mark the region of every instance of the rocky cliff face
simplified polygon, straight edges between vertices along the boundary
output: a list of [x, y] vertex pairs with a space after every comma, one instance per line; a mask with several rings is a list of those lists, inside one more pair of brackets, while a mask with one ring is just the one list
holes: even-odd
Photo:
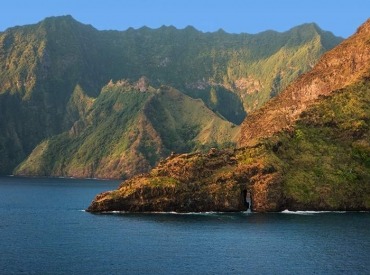
[[269, 137], [285, 129], [290, 129], [301, 113], [314, 104], [317, 99], [321, 96], [326, 96], [330, 94], [334, 91], [356, 82], [370, 75], [370, 19], [366, 23], [361, 26], [355, 34], [335, 48], [323, 55], [315, 67], [310, 71], [300, 77], [293, 83], [281, 94], [269, 102], [261, 109], [248, 115], [242, 125], [241, 135], [239, 145], [244, 146], [254, 144], [261, 138]]
[[[281, 200], [281, 193], [277, 193], [274, 187], [280, 183], [281, 177], [276, 168], [266, 158], [249, 161], [245, 157], [247, 153], [243, 150], [234, 150], [218, 151], [212, 148], [208, 154], [195, 153], [171, 156], [162, 162], [148, 174], [138, 176], [122, 183], [118, 190], [108, 192], [98, 195], [90, 206], [87, 211], [91, 212], [114, 211], [147, 212], [159, 211], [192, 212], [221, 211], [225, 212], [246, 210], [245, 195], [248, 190], [253, 194], [252, 209], [259, 211], [270, 211], [279, 210], [282, 205], [276, 202]], [[259, 155], [265, 150], [261, 147], [247, 151], [251, 154]]]

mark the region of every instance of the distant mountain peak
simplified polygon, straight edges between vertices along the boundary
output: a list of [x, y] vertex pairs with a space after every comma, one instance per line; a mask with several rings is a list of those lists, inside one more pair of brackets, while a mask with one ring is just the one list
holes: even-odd
[[311, 23], [304, 23], [300, 25], [299, 25], [296, 27], [294, 28], [301, 29], [313, 29], [318, 31], [322, 31], [322, 30], [317, 23], [313, 22], [309, 22]]
[[66, 27], [72, 28], [79, 27], [79, 26], [91, 29], [95, 29], [92, 25], [88, 24], [85, 24], [78, 21], [73, 17], [70, 15], [64, 15], [62, 16], [56, 16], [48, 17], [38, 23], [39, 24], [43, 25], [43, 24], [49, 27], [53, 27], [52, 26], [57, 28]]
[[80, 22], [75, 19], [70, 15], [63, 15], [61, 16], [55, 16], [47, 17], [43, 20], [40, 22], [70, 22], [82, 24]]
[[185, 28], [185, 30], [198, 31], [195, 27], [191, 25], [187, 25]]

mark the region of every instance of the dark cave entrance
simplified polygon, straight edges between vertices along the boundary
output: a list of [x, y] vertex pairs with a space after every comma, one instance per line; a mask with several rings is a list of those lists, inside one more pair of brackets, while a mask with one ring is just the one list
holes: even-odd
[[248, 189], [244, 189], [242, 192], [243, 203], [247, 210], [251, 210], [252, 208], [252, 204], [251, 193]]

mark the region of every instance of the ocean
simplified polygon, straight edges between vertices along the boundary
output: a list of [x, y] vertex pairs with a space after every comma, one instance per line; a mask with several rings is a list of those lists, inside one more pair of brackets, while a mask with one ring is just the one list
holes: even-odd
[[185, 214], [167, 213], [143, 214], [123, 213], [91, 214], [84, 211], [97, 193], [117, 188], [119, 181], [35, 178], [0, 177], [0, 274], [370, 274], [370, 212], [297, 212], [285, 211], [281, 213], [189, 213]]

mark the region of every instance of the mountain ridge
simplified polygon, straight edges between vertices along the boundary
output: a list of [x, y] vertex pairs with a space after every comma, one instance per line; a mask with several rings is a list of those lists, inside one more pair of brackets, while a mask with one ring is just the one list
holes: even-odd
[[[149, 29], [120, 31], [99, 31], [90, 25], [80, 23], [69, 16], [49, 18], [33, 25], [13, 28], [0, 33], [0, 103], [2, 107], [0, 111], [0, 151], [4, 157], [0, 161], [0, 174], [11, 174], [14, 168], [29, 155], [40, 142], [69, 130], [79, 118], [78, 111], [71, 113], [69, 103], [77, 85], [89, 97], [95, 98], [99, 96], [103, 86], [111, 80], [128, 79], [133, 82], [145, 75], [154, 86], [168, 85], [196, 99], [201, 99], [214, 113], [235, 124], [239, 124], [244, 120], [246, 113], [261, 106], [300, 74], [308, 69], [326, 49], [322, 46], [320, 37], [313, 33], [308, 35], [312, 40], [303, 39], [300, 35], [290, 36], [290, 33], [274, 33], [272, 37], [267, 34], [255, 35], [246, 35], [228, 34], [224, 32], [202, 33], [191, 28], [186, 28], [180, 31], [169, 27], [153, 30]], [[326, 32], [329, 40], [334, 44], [342, 40]]]
[[[370, 210], [370, 80], [369, 76], [370, 68], [369, 58], [370, 48], [370, 21], [366, 21], [355, 34], [323, 56], [315, 67], [294, 82], [278, 96], [258, 111], [259, 117], [255, 114], [251, 114], [255, 128], [245, 128], [253, 124], [243, 123], [241, 131], [253, 135], [254, 139], [244, 139], [240, 148], [219, 151], [212, 149], [206, 154], [197, 153], [180, 155], [167, 158], [147, 174], [137, 176], [123, 182], [118, 189], [98, 194], [91, 203], [86, 211], [93, 212], [116, 211], [147, 212], [158, 211], [192, 212], [213, 211], [244, 211], [248, 209], [246, 194], [251, 194], [251, 210], [259, 212], [273, 212], [285, 210], [355, 211]], [[270, 108], [279, 119], [292, 110], [286, 106], [292, 103], [281, 101], [284, 96], [291, 99], [293, 94], [303, 99], [292, 98], [299, 111], [279, 124], [269, 132], [263, 123], [268, 119], [274, 122], [275, 116], [268, 118]], [[302, 87], [311, 87], [312, 83], [320, 83], [312, 89], [313, 93], [307, 95]], [[261, 132], [253, 133], [258, 126], [262, 128]], [[257, 125], [257, 118], [262, 120]]]
[[[76, 98], [81, 100], [80, 119], [76, 121], [70, 130], [46, 140], [36, 147], [27, 159], [16, 168], [14, 174], [23, 176], [28, 175], [35, 176], [40, 175], [99, 178], [124, 178], [146, 171], [172, 152], [182, 153], [208, 146], [215, 146], [235, 142], [239, 127], [224, 120], [208, 109], [202, 101], [191, 98], [170, 87], [161, 87], [157, 89], [150, 86], [141, 86], [143, 81], [139, 80], [134, 86], [127, 81], [111, 82], [104, 87], [99, 97], [93, 99], [84, 97], [83, 93], [78, 86], [75, 91]], [[112, 125], [119, 125], [119, 129], [112, 128]]]

